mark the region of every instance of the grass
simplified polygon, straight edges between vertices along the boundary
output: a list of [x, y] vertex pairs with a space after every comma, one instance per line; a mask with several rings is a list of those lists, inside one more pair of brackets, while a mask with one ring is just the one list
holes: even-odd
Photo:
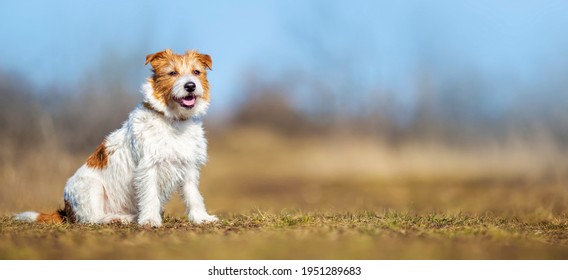
[[492, 147], [481, 147], [473, 150], [455, 149], [433, 145], [407, 145], [396, 148], [381, 144], [379, 139], [343, 136], [293, 138], [263, 130], [241, 129], [224, 135], [210, 134], [209, 162], [202, 172], [201, 188], [209, 212], [218, 215], [223, 221], [209, 225], [191, 225], [184, 216], [184, 207], [177, 196], [166, 206], [164, 227], [157, 229], [142, 229], [135, 225], [73, 225], [29, 224], [14, 222], [9, 217], [12, 213], [30, 210], [49, 212], [61, 207], [64, 182], [84, 161], [89, 153], [75, 154], [58, 147], [57, 142], [51, 146], [39, 145], [34, 151], [18, 151], [4, 147], [0, 149], [0, 259], [568, 259], [568, 164], [566, 152], [547, 145]]
[[277, 214], [257, 212], [244, 215], [226, 215], [217, 224], [195, 225], [184, 219], [166, 216], [163, 228], [145, 229], [135, 225], [120, 225], [28, 224], [13, 221], [7, 217], [0, 219], [0, 258], [5, 259], [564, 259], [568, 258], [568, 217], [555, 217], [547, 219], [522, 219], [514, 217], [504, 217], [488, 214], [480, 215], [436, 213], [418, 214], [386, 210], [381, 212], [339, 213], [335, 214], [294, 212]]

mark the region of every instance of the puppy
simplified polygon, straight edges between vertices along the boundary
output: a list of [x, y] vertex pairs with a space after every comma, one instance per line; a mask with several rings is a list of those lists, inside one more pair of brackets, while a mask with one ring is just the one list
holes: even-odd
[[175, 191], [180, 191], [188, 211], [189, 220], [195, 223], [211, 222], [218, 221], [217, 217], [208, 214], [198, 188], [199, 184], [200, 170], [207, 160], [207, 144], [202, 126], [202, 119], [210, 104], [209, 84], [207, 78], [207, 70], [212, 68], [211, 56], [188, 50], [185, 54], [176, 54], [168, 49], [146, 56], [146, 63], [151, 65], [153, 73], [142, 86], [143, 100], [131, 113], [122, 127], [108, 135], [95, 151], [67, 182], [64, 191], [64, 208], [53, 214], [26, 212], [16, 215], [14, 219], [31, 222], [38, 221], [87, 223], [100, 224], [118, 221], [124, 223], [136, 222], [142, 226], [161, 227], [163, 207]]

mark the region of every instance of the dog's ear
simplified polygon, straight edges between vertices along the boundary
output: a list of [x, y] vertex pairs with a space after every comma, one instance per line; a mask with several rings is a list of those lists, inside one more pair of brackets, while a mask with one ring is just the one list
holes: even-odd
[[210, 70], [212, 70], [212, 62], [211, 57], [207, 54], [198, 54], [198, 57], [200, 61], [204, 66]]
[[163, 58], [167, 55], [171, 55], [172, 53], [171, 49], [167, 49], [153, 54], [148, 54], [146, 57], [145, 65], [149, 63], [154, 67], [154, 65], [152, 62], [158, 59]]

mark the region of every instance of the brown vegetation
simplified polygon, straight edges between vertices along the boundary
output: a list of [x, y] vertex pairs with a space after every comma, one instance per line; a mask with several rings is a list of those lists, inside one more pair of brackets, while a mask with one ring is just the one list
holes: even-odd
[[[0, 211], [5, 217], [2, 221], [1, 258], [566, 258], [566, 232], [568, 209], [568, 164], [564, 139], [551, 124], [529, 132], [503, 123], [486, 128], [476, 125], [473, 130], [458, 118], [438, 122], [430, 109], [422, 109], [415, 122], [402, 127], [380, 115], [343, 116], [341, 122], [333, 122], [338, 116], [316, 114], [298, 108], [275, 87], [252, 90], [232, 119], [222, 127], [207, 123], [210, 159], [202, 174], [202, 189], [210, 211], [223, 219], [220, 225], [192, 226], [185, 221], [183, 204], [176, 198], [166, 209], [166, 228], [149, 233], [134, 226], [35, 226], [10, 222], [7, 215], [26, 210], [50, 212], [63, 206], [63, 187], [67, 178], [88, 158], [89, 154], [108, 133], [119, 126], [140, 98], [121, 90], [106, 94], [86, 92], [81, 96], [53, 95], [48, 107], [42, 98], [13, 83], [16, 79], [1, 76], [0, 113]], [[263, 247], [285, 241], [294, 248], [312, 248], [301, 252], [277, 246], [268, 252]], [[336, 219], [353, 213], [371, 213], [372, 218], [356, 217], [338, 223]], [[88, 251], [75, 248], [85, 237]], [[43, 236], [52, 241], [40, 244], [34, 241]], [[177, 250], [178, 246], [186, 246], [193, 254]], [[491, 134], [497, 126], [505, 129], [497, 134]], [[131, 250], [134, 245], [145, 249]], [[423, 103], [423, 108], [434, 108]], [[228, 251], [219, 248], [236, 248]]]

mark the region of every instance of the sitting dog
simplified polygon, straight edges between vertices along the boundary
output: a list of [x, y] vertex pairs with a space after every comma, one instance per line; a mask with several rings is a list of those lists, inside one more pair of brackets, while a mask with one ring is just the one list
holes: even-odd
[[212, 67], [212, 61], [209, 55], [187, 50], [185, 54], [176, 54], [168, 49], [146, 56], [146, 63], [151, 65], [153, 73], [142, 86], [143, 101], [132, 111], [124, 124], [105, 138], [95, 151], [67, 182], [64, 191], [64, 208], [53, 214], [26, 212], [16, 215], [14, 219], [31, 222], [40, 221], [104, 224], [111, 222], [131, 223], [135, 221], [142, 226], [153, 227], [161, 227], [163, 207], [175, 191], [180, 191], [188, 211], [189, 220], [195, 223], [211, 222], [218, 221], [217, 217], [208, 214], [198, 188], [199, 184], [200, 170], [207, 160], [207, 144], [202, 126], [202, 119], [210, 104], [209, 84], [206, 71]]

